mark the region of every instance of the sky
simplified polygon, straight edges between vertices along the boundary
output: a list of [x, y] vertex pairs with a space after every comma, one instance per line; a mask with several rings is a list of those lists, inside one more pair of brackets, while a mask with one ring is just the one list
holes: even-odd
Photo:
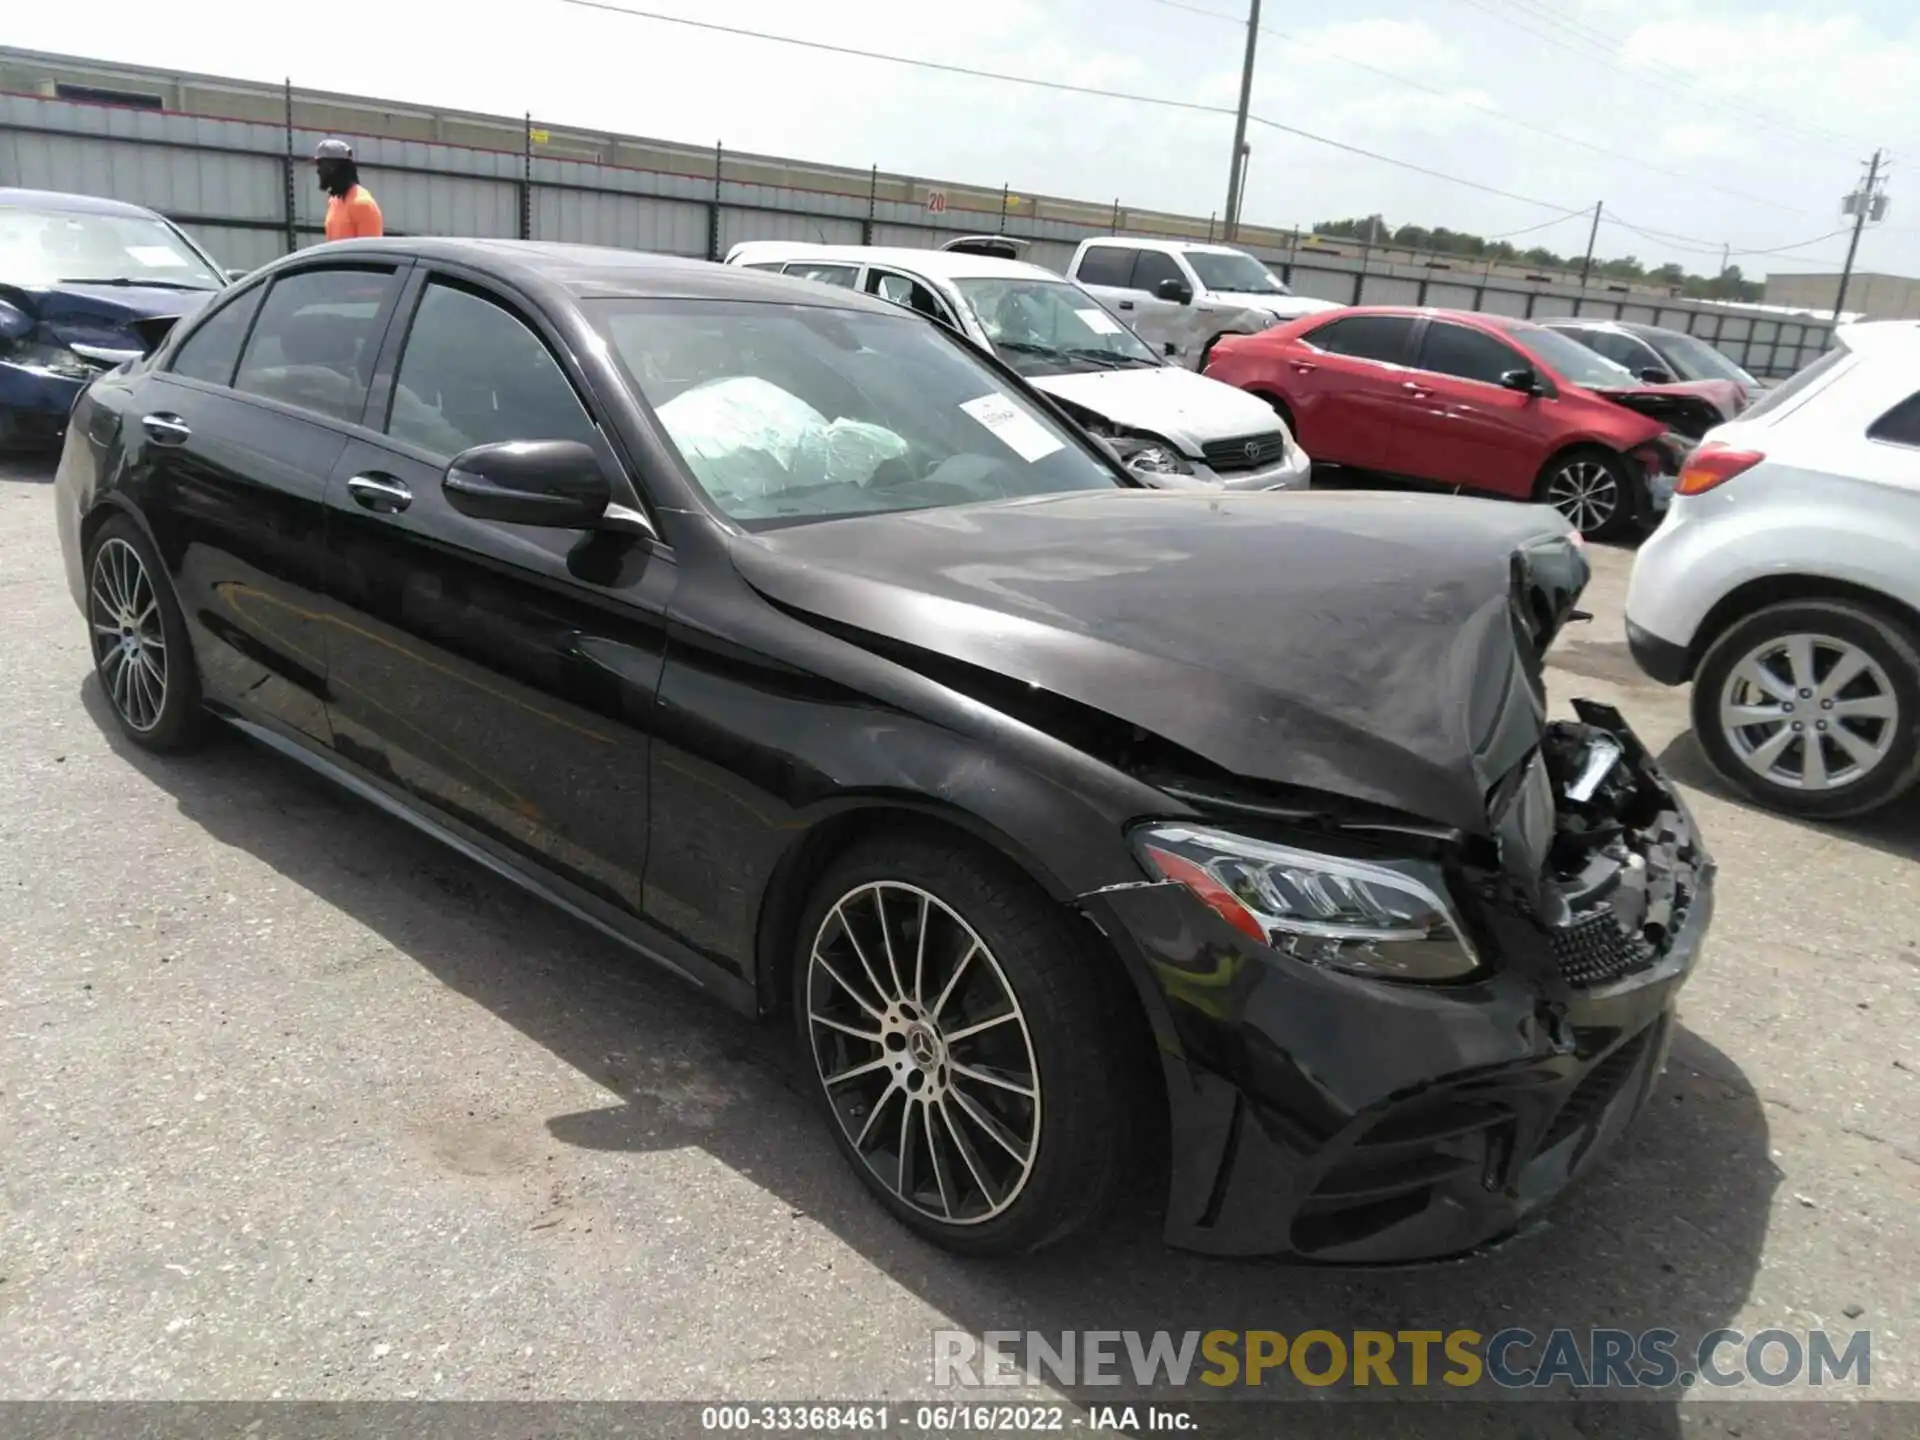
[[[1839, 205], [1877, 146], [1890, 152], [1890, 215], [1863, 236], [1856, 269], [1920, 275], [1920, 202], [1909, 206], [1909, 160], [1920, 167], [1920, 7], [1907, 0], [1495, 0], [1264, 0], [1252, 103], [1246, 221], [1284, 227], [1380, 212], [1390, 224], [1442, 226], [1580, 254], [1596, 202], [1604, 203], [1596, 254], [1716, 272], [1724, 246], [1744, 272], [1839, 270], [1848, 246]], [[1223, 208], [1248, 0], [607, 0], [606, 5], [1202, 107], [1190, 109], [1055, 91], [720, 34], [557, 0], [484, 8], [416, 0], [341, 0], [267, 22], [256, 0], [170, 0], [159, 24], [151, 0], [91, 0], [86, 6], [15, 6], [5, 40], [20, 47], [319, 88], [546, 121], [975, 184], [1204, 215]]]

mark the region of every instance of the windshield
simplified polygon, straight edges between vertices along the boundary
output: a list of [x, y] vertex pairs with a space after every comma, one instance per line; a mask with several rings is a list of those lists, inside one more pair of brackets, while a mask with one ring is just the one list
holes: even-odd
[[1226, 291], [1265, 294], [1290, 295], [1291, 291], [1252, 256], [1237, 252], [1186, 251], [1183, 255], [1200, 281], [1209, 291]]
[[1085, 291], [1068, 282], [1021, 278], [963, 279], [953, 282], [1004, 361], [1025, 373], [1159, 365], [1151, 349]]
[[224, 287], [224, 280], [173, 228], [156, 218], [0, 207], [0, 273], [11, 283], [40, 286], [79, 281], [119, 284], [144, 284], [177, 289], [216, 290]]
[[590, 302], [586, 309], [628, 375], [653, 408], [696, 482], [725, 514], [752, 527], [1079, 490], [1120, 488], [1124, 483], [1044, 410], [1013, 389], [950, 332], [915, 315], [890, 316], [817, 306], [680, 299]]
[[1691, 336], [1679, 332], [1663, 333], [1650, 341], [1682, 378], [1688, 380], [1729, 380], [1748, 388], [1757, 388], [1757, 383], [1752, 376], [1711, 346]]
[[1514, 327], [1511, 332], [1515, 339], [1561, 378], [1571, 384], [1584, 387], [1608, 387], [1639, 386], [1642, 382], [1627, 368], [1602, 356], [1565, 334], [1542, 326]]

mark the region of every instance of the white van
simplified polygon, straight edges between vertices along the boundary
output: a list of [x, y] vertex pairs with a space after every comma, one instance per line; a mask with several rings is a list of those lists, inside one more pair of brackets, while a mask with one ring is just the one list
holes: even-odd
[[965, 251], [823, 245], [780, 241], [744, 242], [731, 249], [725, 263], [786, 273], [805, 280], [863, 290], [924, 314], [984, 346], [1112, 446], [1132, 472], [1148, 483], [1182, 489], [1200, 482], [1234, 490], [1304, 489], [1310, 482], [1310, 462], [1272, 408], [1251, 394], [1169, 364], [1095, 297], [1042, 267], [977, 251], [991, 248], [985, 236]]

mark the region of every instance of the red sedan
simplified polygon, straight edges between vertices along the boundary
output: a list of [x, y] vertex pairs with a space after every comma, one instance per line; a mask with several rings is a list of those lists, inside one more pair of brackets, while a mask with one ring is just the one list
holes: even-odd
[[1699, 396], [1641, 383], [1629, 372], [1564, 335], [1530, 322], [1487, 314], [1407, 308], [1359, 307], [1302, 318], [1256, 335], [1224, 338], [1212, 350], [1205, 374], [1268, 398], [1313, 460], [1464, 490], [1552, 504], [1589, 538], [1610, 538], [1666, 504], [1688, 442], [1673, 432], [1699, 433], [1705, 426], [1692, 408], [1712, 406]]

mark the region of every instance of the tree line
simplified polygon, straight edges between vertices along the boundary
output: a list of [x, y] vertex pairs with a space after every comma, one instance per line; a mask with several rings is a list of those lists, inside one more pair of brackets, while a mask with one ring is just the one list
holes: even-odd
[[[1548, 269], [1579, 270], [1581, 256], [1566, 257], [1542, 246], [1522, 248], [1503, 240], [1490, 241], [1480, 236], [1439, 227], [1430, 228], [1409, 224], [1390, 227], [1380, 215], [1320, 222], [1312, 228], [1316, 235], [1357, 240], [1377, 245]], [[1763, 296], [1763, 284], [1745, 279], [1739, 265], [1729, 265], [1716, 276], [1693, 275], [1676, 262], [1649, 268], [1632, 255], [1593, 262], [1593, 274], [1602, 278], [1666, 286], [1689, 298], [1755, 301]]]

